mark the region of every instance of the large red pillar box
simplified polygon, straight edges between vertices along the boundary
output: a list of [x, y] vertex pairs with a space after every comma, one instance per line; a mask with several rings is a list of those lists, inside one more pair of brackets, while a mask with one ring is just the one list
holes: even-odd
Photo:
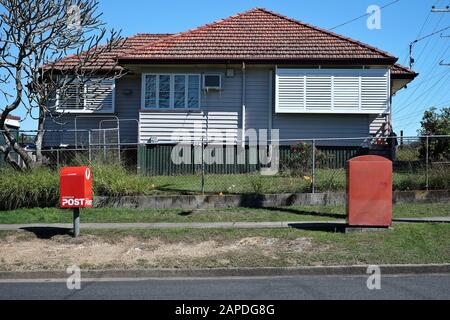
[[92, 208], [92, 173], [89, 167], [63, 167], [60, 172], [60, 208]]
[[370, 227], [390, 227], [392, 223], [392, 162], [384, 157], [367, 155], [369, 156], [361, 156], [350, 159], [347, 163], [347, 222], [349, 226]]

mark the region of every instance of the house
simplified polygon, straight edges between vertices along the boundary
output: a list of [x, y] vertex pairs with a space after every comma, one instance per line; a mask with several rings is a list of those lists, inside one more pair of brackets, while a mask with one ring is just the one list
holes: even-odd
[[[391, 97], [417, 76], [415, 72], [396, 63], [397, 58], [386, 52], [360, 42], [261, 8], [256, 8], [188, 31], [175, 34], [138, 34], [127, 39], [122, 49], [104, 58], [108, 60], [118, 59], [120, 66], [129, 72], [117, 81], [105, 81], [106, 94], [95, 101], [75, 102], [69, 105], [56, 106], [55, 112], [64, 112], [58, 123], [47, 121], [46, 128], [52, 130], [67, 130], [64, 134], [47, 134], [44, 141], [47, 147], [88, 143], [86, 135], [66, 133], [83, 130], [96, 130], [104, 128], [117, 128], [121, 144], [139, 144], [166, 145], [174, 143], [174, 131], [181, 131], [192, 134], [195, 126], [200, 126], [203, 133], [209, 134], [227, 131], [233, 144], [242, 141], [242, 132], [248, 129], [279, 129], [280, 144], [290, 145], [299, 139], [363, 137], [388, 134], [391, 113], [396, 110], [391, 104]], [[341, 141], [320, 141], [320, 145], [347, 146], [358, 146], [362, 141]], [[86, 105], [95, 105], [101, 108], [90, 108]]]

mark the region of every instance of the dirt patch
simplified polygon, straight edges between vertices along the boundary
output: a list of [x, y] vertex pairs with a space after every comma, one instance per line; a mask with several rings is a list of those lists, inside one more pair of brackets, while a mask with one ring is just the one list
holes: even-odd
[[240, 237], [232, 239], [216, 239], [192, 241], [182, 241], [164, 240], [158, 237], [149, 237], [121, 236], [112, 241], [95, 235], [84, 235], [76, 239], [66, 236], [56, 236], [50, 239], [29, 238], [19, 234], [13, 234], [0, 241], [0, 270], [14, 270], [18, 271], [31, 270], [54, 269], [61, 270], [71, 265], [86, 266], [93, 268], [112, 268], [117, 267], [124, 268], [130, 268], [146, 266], [159, 267], [168, 267], [178, 263], [177, 267], [190, 266], [192, 261], [196, 261], [196, 266], [202, 266], [202, 261], [205, 261], [205, 266], [209, 266], [209, 261], [214, 260], [216, 264], [226, 266], [236, 261], [235, 257], [244, 257], [248, 260], [252, 257], [272, 257], [276, 260], [280, 253], [299, 253], [312, 249], [312, 242], [310, 238], [298, 238], [294, 240], [288, 240], [280, 238], [260, 237]]

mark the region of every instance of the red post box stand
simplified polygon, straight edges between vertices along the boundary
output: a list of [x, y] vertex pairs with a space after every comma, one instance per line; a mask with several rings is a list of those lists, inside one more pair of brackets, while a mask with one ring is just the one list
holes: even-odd
[[391, 226], [392, 222], [392, 162], [384, 157], [368, 155], [369, 156], [361, 156], [350, 159], [347, 163], [347, 222], [349, 227], [371, 227], [386, 228]]
[[73, 228], [74, 236], [77, 237], [80, 232], [80, 208], [92, 208], [92, 173], [89, 167], [63, 167], [60, 172], [60, 207], [64, 209], [73, 209]]

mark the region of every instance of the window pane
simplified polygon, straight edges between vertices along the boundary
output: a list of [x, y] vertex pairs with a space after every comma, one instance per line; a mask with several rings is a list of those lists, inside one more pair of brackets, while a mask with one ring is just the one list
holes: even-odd
[[160, 75], [159, 78], [159, 108], [169, 108], [170, 106], [170, 76], [168, 75]]
[[174, 107], [177, 108], [185, 108], [185, 84], [186, 76], [182, 75], [175, 75], [174, 92]]
[[146, 75], [145, 78], [145, 107], [150, 108], [156, 107], [156, 75]]
[[200, 77], [197, 75], [190, 75], [188, 78], [188, 107], [191, 108], [199, 108], [199, 95], [200, 81]]

